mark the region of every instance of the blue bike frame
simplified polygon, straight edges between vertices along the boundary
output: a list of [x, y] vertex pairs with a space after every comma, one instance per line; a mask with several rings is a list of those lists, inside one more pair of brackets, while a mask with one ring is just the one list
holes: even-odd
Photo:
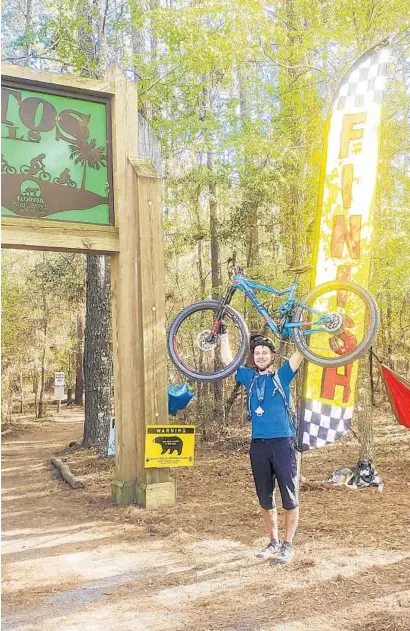
[[[325, 323], [329, 316], [318, 311], [295, 299], [298, 283], [296, 278], [289, 288], [278, 290], [254, 281], [246, 279], [240, 274], [236, 273], [229, 287], [225, 304], [227, 304], [235, 291], [240, 290], [248, 297], [274, 334], [286, 337], [291, 337], [293, 329], [303, 327], [304, 322], [292, 322], [288, 321], [290, 315], [294, 307], [302, 307], [313, 314], [319, 319], [309, 323], [309, 328], [302, 330], [302, 334], [305, 336], [326, 330], [321, 326]], [[282, 317], [288, 316], [285, 320], [282, 331], [280, 330], [267, 310], [254, 293], [252, 289], [258, 290], [273, 294], [277, 296], [288, 296], [285, 302], [281, 304], [278, 310]]]

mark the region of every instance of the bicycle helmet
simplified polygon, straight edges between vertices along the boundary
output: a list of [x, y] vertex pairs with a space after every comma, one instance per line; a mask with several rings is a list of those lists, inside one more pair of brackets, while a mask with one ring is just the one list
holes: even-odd
[[265, 346], [271, 350], [271, 352], [276, 353], [276, 350], [274, 345], [272, 341], [268, 338], [258, 334], [256, 335], [251, 335], [250, 338], [250, 349], [252, 353], [253, 353], [256, 347], [259, 346]]

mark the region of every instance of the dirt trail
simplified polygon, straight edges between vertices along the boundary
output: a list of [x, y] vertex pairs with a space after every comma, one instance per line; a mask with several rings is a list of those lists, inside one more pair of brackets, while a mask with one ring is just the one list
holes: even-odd
[[[176, 515], [191, 514], [182, 477], [179, 507], [151, 513], [150, 528], [129, 515], [145, 513], [138, 508], [111, 507], [106, 482], [101, 492], [102, 501], [88, 488], [74, 491], [61, 481], [49, 464], [50, 457], [82, 435], [82, 419], [72, 415], [3, 440], [2, 477], [3, 527], [3, 598], [2, 631], [392, 631], [410, 631], [410, 541], [403, 541], [402, 531], [390, 534], [386, 545], [376, 535], [381, 523], [373, 523], [365, 540], [358, 536], [354, 550], [351, 535], [329, 531], [314, 535], [313, 525], [306, 524], [306, 533], [299, 538], [297, 561], [289, 567], [279, 568], [255, 560], [255, 546], [264, 541], [250, 540], [232, 526], [232, 537], [212, 537], [202, 528], [211, 509], [205, 504], [201, 514], [201, 498], [197, 497], [198, 516], [197, 533], [187, 532], [172, 519]], [[155, 518], [159, 529], [162, 521], [170, 520], [176, 527], [160, 538], [155, 535]], [[214, 461], [204, 454], [201, 474], [206, 475], [208, 465], [214, 469]], [[260, 533], [253, 511], [247, 532]], [[193, 494], [192, 475], [198, 475], [198, 471], [186, 474], [186, 486]], [[313, 501], [306, 497], [306, 511], [308, 516], [311, 502], [317, 504], [323, 494]], [[214, 496], [212, 502], [217, 513], [219, 500]], [[249, 466], [243, 456], [243, 470]]]

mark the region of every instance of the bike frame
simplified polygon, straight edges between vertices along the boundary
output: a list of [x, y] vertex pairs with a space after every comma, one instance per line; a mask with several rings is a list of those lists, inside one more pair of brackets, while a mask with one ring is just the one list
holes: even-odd
[[[309, 324], [309, 328], [304, 329], [300, 332], [305, 336], [324, 331], [326, 330], [322, 325], [325, 323], [329, 316], [318, 311], [295, 299], [298, 286], [298, 281], [296, 277], [291, 286], [282, 290], [278, 290], [254, 281], [244, 278], [241, 273], [236, 273], [233, 279], [230, 283], [224, 299], [221, 310], [214, 324], [214, 330], [211, 332], [215, 334], [223, 317], [224, 306], [229, 304], [236, 290], [242, 291], [250, 300], [258, 312], [275, 335], [286, 337], [291, 337], [294, 329], [301, 329], [305, 324]], [[284, 318], [284, 324], [282, 329], [279, 329], [273, 318], [256, 296], [253, 289], [280, 296], [288, 296], [286, 300], [279, 306], [278, 311]], [[303, 322], [292, 322], [288, 320], [294, 307], [302, 307], [318, 317], [316, 321], [307, 323]]]

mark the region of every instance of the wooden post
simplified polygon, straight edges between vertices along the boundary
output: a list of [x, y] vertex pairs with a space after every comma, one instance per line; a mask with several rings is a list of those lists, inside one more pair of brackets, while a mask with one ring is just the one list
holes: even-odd
[[145, 424], [167, 424], [167, 359], [165, 343], [165, 311], [160, 179], [148, 161], [138, 159], [138, 123], [137, 94], [135, 85], [127, 80], [121, 69], [117, 65], [110, 68], [104, 81], [97, 81], [53, 73], [45, 73], [15, 66], [2, 66], [4, 76], [32, 81], [34, 84], [73, 88], [98, 97], [109, 95], [111, 101], [115, 220], [116, 226], [92, 225], [15, 217], [2, 217], [1, 247], [111, 254], [115, 407], [116, 429], [116, 478], [111, 489], [115, 503], [129, 504], [135, 501], [142, 506], [151, 507], [173, 504], [175, 500], [175, 484], [170, 478], [169, 469], [145, 469]]
[[[139, 217], [140, 233], [140, 263], [142, 307], [144, 396], [145, 408], [145, 423], [150, 424], [168, 425], [167, 380], [167, 355], [165, 339], [166, 330], [165, 323], [165, 291], [161, 193], [161, 179], [149, 160], [129, 158], [134, 170], [137, 189], [136, 208]], [[145, 479], [137, 483], [137, 502], [156, 506], [175, 503], [175, 488], [174, 481], [170, 479], [169, 468], [145, 469]], [[141, 441], [145, 446], [145, 425], [141, 424]]]
[[112, 488], [114, 501], [119, 504], [137, 503], [142, 506], [151, 507], [174, 504], [175, 500], [175, 486], [169, 475], [169, 469], [145, 469], [145, 424], [167, 424], [167, 368], [165, 338], [165, 311], [160, 179], [150, 164], [137, 158], [138, 136], [137, 96], [135, 86], [128, 82], [119, 67], [112, 67], [109, 79], [116, 85], [113, 105], [114, 195], [116, 221], [119, 227], [119, 253], [112, 256], [113, 325], [116, 434], [116, 477]]

